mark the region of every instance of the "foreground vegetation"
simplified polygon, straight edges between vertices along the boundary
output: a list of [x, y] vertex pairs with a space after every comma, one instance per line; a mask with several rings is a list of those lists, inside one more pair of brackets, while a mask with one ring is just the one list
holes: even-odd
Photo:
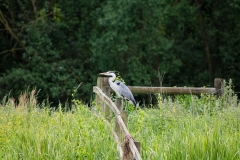
[[141, 154], [144, 159], [155, 160], [164, 159], [168, 160], [185, 159], [189, 159], [193, 160], [202, 159], [214, 160], [219, 159], [230, 159], [228, 160], [240, 159], [240, 107], [237, 101], [237, 97], [232, 94], [231, 88], [226, 88], [226, 91], [222, 98], [217, 100], [212, 95], [202, 95], [199, 97], [190, 95], [180, 96], [176, 96], [174, 102], [169, 98], [163, 98], [159, 95], [159, 109], [149, 109], [139, 110], [130, 114], [129, 128], [135, 139], [141, 142]]
[[18, 160], [19, 159], [29, 160], [38, 159], [52, 159], [56, 160], [71, 159], [97, 159], [95, 160], [104, 159], [113, 159], [118, 156], [118, 152], [116, 150], [116, 145], [111, 135], [110, 129], [105, 125], [103, 120], [95, 116], [88, 110], [86, 106], [79, 103], [77, 107], [70, 112], [62, 113], [61, 108], [55, 112], [47, 107], [46, 104], [41, 104], [47, 108], [39, 109], [40, 105], [37, 105], [34, 92], [28, 97], [26, 93], [19, 97], [20, 102], [17, 107], [10, 98], [7, 102], [4, 102], [0, 108], [0, 159]]
[[[233, 93], [231, 87], [226, 86], [224, 94], [220, 99], [216, 99], [213, 95], [202, 95], [199, 97], [191, 95], [187, 95], [177, 96], [173, 98], [165, 97], [162, 94], [158, 95], [158, 108], [129, 110], [129, 120], [128, 127], [131, 133], [136, 140], [141, 142], [141, 155], [144, 160], [156, 160], [163, 159], [167, 160], [186, 159], [206, 159], [210, 160], [221, 159], [227, 159], [231, 160], [240, 159], [240, 106], [236, 97]], [[58, 110], [50, 110], [48, 103], [38, 104], [35, 97], [35, 92], [33, 91], [29, 94], [22, 94], [19, 98], [19, 102], [17, 105], [12, 98], [4, 99], [0, 106], [0, 159], [82, 159], [97, 160], [101, 159], [105, 160], [119, 159], [117, 146], [112, 137], [111, 128], [104, 123], [104, 120], [99, 117], [94, 116], [87, 107], [77, 100], [73, 101], [75, 105], [72, 110], [63, 112], [60, 105]]]

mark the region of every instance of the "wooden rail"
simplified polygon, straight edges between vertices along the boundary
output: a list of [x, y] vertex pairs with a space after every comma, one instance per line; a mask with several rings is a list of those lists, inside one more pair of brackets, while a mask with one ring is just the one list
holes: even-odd
[[148, 87], [132, 86], [128, 86], [129, 88], [132, 92], [133, 93], [141, 94], [158, 93], [175, 94], [196, 94], [207, 93], [209, 94], [214, 93], [216, 92], [216, 88], [203, 88], [197, 87], [199, 88], [191, 87]]
[[[218, 96], [216, 97], [220, 97], [221, 96], [223, 92], [222, 88], [224, 80], [225, 79], [219, 78], [215, 78], [214, 81], [214, 87], [157, 87], [139, 86], [128, 86], [132, 93], [139, 94], [154, 94], [158, 93], [169, 94], [191, 94], [195, 95], [202, 94], [214, 94]], [[110, 92], [114, 92], [111, 88], [110, 91]]]

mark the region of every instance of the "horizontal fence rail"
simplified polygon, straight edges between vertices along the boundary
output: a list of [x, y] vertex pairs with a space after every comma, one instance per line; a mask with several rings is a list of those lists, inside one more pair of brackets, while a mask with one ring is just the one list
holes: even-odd
[[194, 87], [152, 87], [134, 86], [128, 86], [128, 88], [133, 92], [131, 93], [142, 94], [158, 93], [175, 94], [202, 94], [200, 93], [209, 94], [214, 94], [216, 92], [216, 88], [212, 88]]
[[[139, 94], [154, 94], [158, 93], [167, 94], [191, 94], [195, 95], [204, 94], [214, 94], [218, 97], [220, 97], [221, 96], [223, 92], [222, 88], [224, 81], [224, 79], [220, 78], [215, 78], [214, 81], [214, 87], [158, 87], [140, 86], [128, 86], [132, 93]], [[115, 92], [111, 89], [110, 90], [111, 92]]]

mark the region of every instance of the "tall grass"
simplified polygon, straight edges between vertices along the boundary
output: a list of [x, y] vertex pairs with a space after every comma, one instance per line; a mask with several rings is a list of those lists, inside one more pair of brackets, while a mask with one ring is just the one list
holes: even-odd
[[119, 156], [116, 150], [116, 145], [111, 135], [110, 129], [105, 125], [103, 120], [95, 116], [89, 111], [85, 105], [79, 103], [73, 111], [63, 113], [60, 105], [59, 111], [53, 111], [46, 106], [43, 109], [37, 104], [34, 90], [31, 94], [24, 93], [19, 98], [19, 103], [15, 104], [13, 99], [6, 100], [2, 102], [0, 109], [0, 159], [12, 160], [17, 159], [55, 159], [53, 160], [62, 159], [98, 159], [115, 159]]
[[[165, 98], [161, 95], [158, 95], [158, 108], [130, 110], [128, 128], [135, 139], [141, 142], [141, 155], [144, 160], [157, 160], [161, 159], [170, 160], [186, 159], [193, 160], [204, 159], [208, 160], [225, 159], [231, 160], [240, 159], [240, 106], [236, 96], [234, 95], [230, 84], [225, 86], [223, 95], [220, 99], [216, 99], [213, 95], [206, 95], [196, 96], [190, 95], [176, 96], [174, 99], [170, 98]], [[0, 106], [0, 159], [8, 160], [21, 159], [57, 159], [81, 159], [92, 160], [119, 159], [118, 151], [116, 150], [117, 146], [112, 137], [111, 128], [105, 124], [101, 118], [94, 116], [84, 104], [77, 100], [73, 101], [75, 105], [71, 111], [63, 112], [61, 106], [56, 110], [51, 110], [48, 103], [38, 104], [36, 98], [36, 93], [33, 89], [32, 93], [24, 93], [19, 97], [17, 105], [14, 99], [8, 98], [4, 98]]]
[[231, 160], [240, 159], [240, 107], [236, 97], [233, 93], [231, 87], [225, 85], [225, 92], [222, 98], [218, 99], [210, 95], [202, 95], [199, 97], [190, 95], [178, 96], [173, 100], [170, 98], [163, 99], [161, 95], [158, 96], [159, 103], [158, 109], [145, 109], [139, 110], [130, 114], [128, 126], [135, 139], [141, 142], [141, 154], [144, 159], [155, 160], [164, 159], [169, 160], [184, 159], [189, 159], [193, 160], [204, 159], [208, 160], [225, 159]]

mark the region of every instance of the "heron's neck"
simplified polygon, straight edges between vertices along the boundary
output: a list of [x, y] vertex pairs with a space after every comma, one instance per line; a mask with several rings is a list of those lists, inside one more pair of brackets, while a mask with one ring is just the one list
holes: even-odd
[[113, 76], [109, 78], [109, 84], [112, 85], [114, 80], [115, 80], [116, 76], [115, 74], [113, 75], [111, 75]]

